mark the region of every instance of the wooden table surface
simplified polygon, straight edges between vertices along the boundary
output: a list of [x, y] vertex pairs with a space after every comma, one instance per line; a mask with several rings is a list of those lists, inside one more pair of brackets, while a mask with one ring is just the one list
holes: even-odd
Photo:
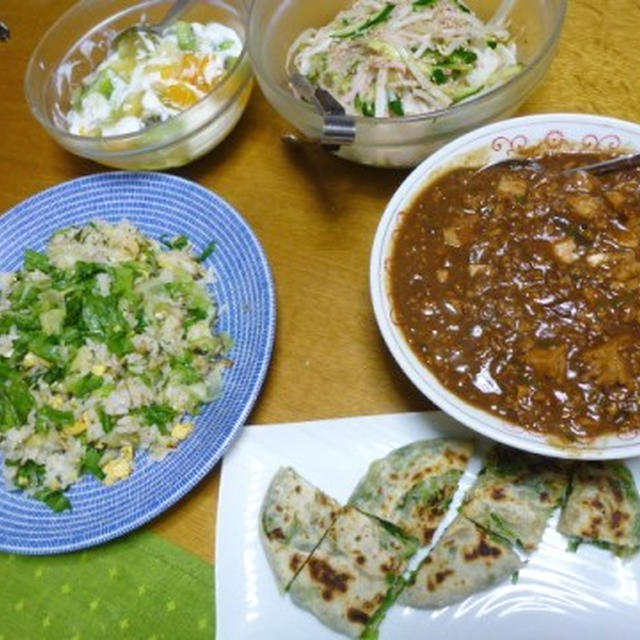
[[[280, 134], [290, 129], [267, 103], [256, 86], [243, 119], [224, 143], [205, 157], [176, 172], [222, 195], [245, 216], [262, 242], [272, 267], [277, 289], [278, 323], [275, 349], [268, 378], [248, 423], [258, 424], [426, 409], [432, 406], [413, 387], [389, 356], [376, 328], [368, 293], [368, 259], [373, 236], [384, 206], [407, 172], [360, 167], [314, 150], [293, 150], [280, 143]], [[563, 111], [601, 114], [640, 121], [640, 46], [640, 0], [571, 0], [559, 50], [545, 80], [521, 109], [520, 114]], [[72, 2], [68, 0], [14, 0], [0, 4], [0, 18], [11, 28], [11, 40], [0, 44], [1, 135], [0, 140], [0, 213], [41, 190], [79, 176], [107, 170], [96, 164], [70, 155], [51, 140], [30, 113], [23, 94], [23, 80], [30, 53], [47, 28]], [[219, 467], [172, 509], [149, 525], [150, 529], [213, 563]]]

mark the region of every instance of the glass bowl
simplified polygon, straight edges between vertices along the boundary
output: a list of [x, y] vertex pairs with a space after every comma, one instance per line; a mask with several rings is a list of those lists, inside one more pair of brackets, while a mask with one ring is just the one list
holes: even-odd
[[[341, 157], [364, 164], [387, 167], [412, 167], [441, 145], [467, 131], [511, 115], [542, 79], [554, 55], [566, 12], [567, 0], [513, 0], [506, 17], [518, 48], [520, 61], [524, 64], [523, 71], [505, 83], [476, 97], [443, 110], [420, 116], [383, 118], [356, 117], [356, 139], [352, 145], [344, 145], [336, 153]], [[352, 0], [326, 0], [322, 2], [310, 2], [306, 0], [256, 0], [249, 11], [248, 46], [257, 80], [267, 99], [281, 115], [308, 138], [317, 139], [322, 137], [323, 121], [312, 106], [296, 98], [289, 89], [285, 69], [287, 51], [296, 37], [305, 29], [325, 25], [341, 10], [352, 4]], [[494, 13], [502, 0], [467, 0], [467, 4], [486, 22]]]
[[[163, 169], [184, 165], [209, 151], [225, 138], [240, 118], [249, 98], [252, 86], [252, 73], [245, 45], [239, 57], [222, 81], [205, 97], [176, 116], [133, 133], [103, 137], [74, 136], [67, 130], [64, 115], [69, 109], [73, 89], [104, 57], [114, 36], [124, 29], [141, 22], [158, 23], [174, 1], [170, 0], [147, 0], [133, 4], [128, 0], [83, 0], [72, 7], [51, 27], [37, 46], [29, 62], [25, 79], [25, 94], [33, 114], [51, 135], [68, 151], [112, 167], [135, 170], [146, 169]], [[184, 13], [185, 21], [220, 22], [234, 29], [245, 44], [247, 14], [244, 0], [203, 0]]]

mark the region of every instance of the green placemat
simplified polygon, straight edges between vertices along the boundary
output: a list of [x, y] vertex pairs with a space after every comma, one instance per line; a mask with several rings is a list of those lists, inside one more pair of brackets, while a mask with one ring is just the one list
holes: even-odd
[[46, 557], [0, 554], [0, 640], [118, 640], [130, 638], [137, 640], [211, 640], [214, 636], [214, 597], [213, 570], [210, 564], [149, 532], [143, 531], [106, 545], [82, 552]]

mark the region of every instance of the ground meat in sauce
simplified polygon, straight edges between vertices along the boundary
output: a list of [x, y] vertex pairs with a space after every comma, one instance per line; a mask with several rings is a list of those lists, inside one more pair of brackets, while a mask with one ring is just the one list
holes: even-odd
[[436, 375], [444, 386], [471, 403], [532, 431], [571, 440], [640, 429], [640, 169], [632, 169], [597, 177], [583, 173], [564, 174], [559, 170], [605, 158], [601, 154], [551, 154], [540, 159], [545, 172], [499, 167], [479, 172], [473, 169], [455, 169], [427, 187], [404, 214], [397, 234], [390, 267], [390, 285], [396, 320], [418, 358]]

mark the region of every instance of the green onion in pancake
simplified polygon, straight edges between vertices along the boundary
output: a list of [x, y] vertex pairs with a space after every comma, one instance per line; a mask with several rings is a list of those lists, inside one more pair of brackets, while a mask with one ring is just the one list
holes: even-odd
[[466, 498], [462, 508], [462, 513], [477, 524], [514, 544], [518, 543], [527, 551], [535, 551], [541, 539], [548, 519], [552, 511], [561, 504], [567, 489], [570, 468], [567, 463], [519, 451], [503, 446], [495, 446], [487, 456], [485, 467]]
[[394, 524], [424, 545], [429, 544], [436, 529], [445, 514], [462, 475], [472, 455], [473, 446], [471, 441], [447, 438], [418, 441], [394, 450], [385, 457], [373, 462], [351, 496], [349, 503], [364, 512]]
[[507, 544], [478, 526], [460, 514], [451, 524], [412, 577], [410, 585], [400, 595], [398, 603], [419, 608], [440, 608], [462, 600], [476, 592], [487, 588], [519, 570], [523, 563]]

